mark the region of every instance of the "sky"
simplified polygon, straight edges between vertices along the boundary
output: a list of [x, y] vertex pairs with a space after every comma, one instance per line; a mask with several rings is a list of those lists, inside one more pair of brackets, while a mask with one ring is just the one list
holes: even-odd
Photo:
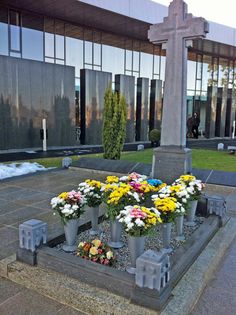
[[[214, 22], [222, 24], [236, 28], [236, 15], [234, 7], [235, 7], [235, 0], [183, 0], [187, 3], [188, 7], [188, 12], [193, 14], [194, 16], [199, 17], [203, 17], [208, 20]], [[171, 0], [151, 0], [167, 6], [170, 4]]]

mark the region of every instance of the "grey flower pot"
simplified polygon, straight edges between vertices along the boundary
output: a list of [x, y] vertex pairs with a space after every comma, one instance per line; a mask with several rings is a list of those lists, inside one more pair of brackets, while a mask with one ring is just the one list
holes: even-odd
[[176, 235], [175, 240], [180, 241], [184, 241], [185, 239], [185, 237], [183, 233], [183, 227], [184, 217], [182, 214], [181, 216], [177, 216], [175, 219], [176, 229]]
[[128, 236], [128, 246], [130, 255], [131, 263], [128, 267], [127, 265], [126, 271], [131, 274], [135, 274], [136, 270], [136, 262], [137, 258], [143, 254], [145, 249], [145, 241], [146, 237], [145, 236], [139, 237]]
[[191, 200], [193, 201], [189, 201], [188, 210], [187, 208], [186, 222], [184, 224], [187, 226], [194, 226], [196, 225], [195, 221], [195, 217], [197, 206], [198, 200]]
[[121, 236], [123, 228], [121, 223], [117, 220], [116, 219], [113, 223], [111, 220], [110, 224], [111, 238], [109, 242], [108, 243], [109, 246], [116, 249], [120, 248], [124, 246], [124, 244], [125, 243], [121, 242]]
[[89, 235], [98, 235], [100, 233], [98, 225], [99, 210], [99, 206], [96, 207], [90, 208], [89, 209], [89, 210], [91, 214], [91, 223], [92, 227], [89, 233], [91, 234]]
[[62, 247], [65, 252], [73, 252], [75, 251], [77, 247], [76, 244], [76, 240], [79, 224], [79, 219], [70, 219], [72, 220], [68, 220], [64, 226], [64, 229], [66, 241], [66, 245], [62, 245], [64, 246]]
[[171, 222], [169, 223], [164, 223], [161, 225], [162, 231], [162, 238], [163, 248], [160, 250], [164, 253], [171, 253], [173, 250], [170, 245], [171, 237], [171, 232], [172, 224]]

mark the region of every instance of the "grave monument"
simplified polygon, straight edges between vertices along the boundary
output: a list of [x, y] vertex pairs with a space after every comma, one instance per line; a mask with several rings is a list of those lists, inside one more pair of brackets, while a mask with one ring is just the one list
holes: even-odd
[[191, 39], [200, 38], [204, 38], [208, 30], [208, 22], [203, 18], [199, 17], [195, 17], [187, 13], [187, 4], [181, 0], [175, 0], [169, 4], [168, 17], [165, 17], [162, 23], [155, 24], [151, 26], [148, 32], [148, 37], [151, 42], [155, 44], [163, 43], [166, 50], [166, 65], [164, 91], [162, 123], [161, 130], [161, 141], [160, 146], [154, 150], [152, 169], [152, 177], [159, 178], [169, 183], [180, 176], [182, 174], [191, 172], [192, 164], [191, 150], [186, 147], [186, 108], [187, 56], [188, 48], [191, 44]]

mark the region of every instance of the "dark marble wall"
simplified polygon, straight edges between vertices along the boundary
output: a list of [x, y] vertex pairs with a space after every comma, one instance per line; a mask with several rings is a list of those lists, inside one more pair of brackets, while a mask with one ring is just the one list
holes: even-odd
[[220, 137], [224, 137], [225, 135], [226, 118], [227, 100], [228, 92], [227, 88], [223, 88], [222, 87], [218, 88], [217, 102], [216, 117], [216, 125], [215, 136]]
[[230, 137], [232, 136], [232, 132], [233, 122], [236, 118], [236, 91], [231, 89], [228, 89], [227, 100], [226, 118], [225, 135], [225, 136]]
[[215, 137], [216, 116], [217, 106], [217, 87], [209, 86], [208, 85], [207, 94], [207, 100], [206, 115], [206, 119], [205, 134], [206, 138], [211, 138]]
[[120, 93], [125, 97], [127, 104], [127, 118], [126, 133], [126, 137], [125, 142], [127, 143], [136, 141], [135, 140], [135, 110], [134, 106], [135, 100], [135, 77], [133, 76], [123, 75], [117, 74], [119, 75], [115, 75], [115, 90]]
[[98, 71], [86, 69], [81, 69], [80, 74], [81, 94], [80, 92], [81, 100], [81, 144], [102, 144], [102, 129], [103, 119], [104, 99], [105, 91], [107, 87], [111, 84], [112, 78], [112, 74], [107, 72]]
[[37, 148], [42, 146], [42, 141], [40, 138], [40, 130], [42, 127], [42, 119], [46, 117], [48, 132], [48, 146], [63, 146], [75, 144], [75, 116], [74, 93], [74, 68], [70, 67], [9, 57], [0, 56], [0, 128], [1, 132], [0, 143], [0, 150], [10, 149]]
[[137, 81], [137, 95], [136, 116], [136, 141], [148, 141], [149, 123], [149, 79], [147, 78], [138, 78]]
[[161, 129], [162, 108], [162, 80], [158, 80], [154, 79], [152, 80], [151, 81], [150, 100], [150, 112], [149, 127], [150, 131], [153, 129]]

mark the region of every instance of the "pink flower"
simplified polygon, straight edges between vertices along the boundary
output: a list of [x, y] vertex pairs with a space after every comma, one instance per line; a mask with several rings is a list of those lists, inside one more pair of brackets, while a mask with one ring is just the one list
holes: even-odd
[[104, 259], [104, 264], [107, 265], [109, 264], [109, 260], [108, 259]]

